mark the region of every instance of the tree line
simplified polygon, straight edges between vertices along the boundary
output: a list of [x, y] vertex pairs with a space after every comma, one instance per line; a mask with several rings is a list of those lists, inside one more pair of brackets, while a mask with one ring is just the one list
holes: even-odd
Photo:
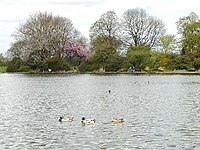
[[7, 72], [52, 71], [68, 71], [75, 67], [81, 72], [87, 72], [96, 71], [102, 68], [106, 71], [115, 71], [122, 72], [126, 71], [133, 66], [138, 70], [152, 71], [157, 70], [161, 71], [168, 70], [188, 70], [194, 71], [200, 69], [200, 44], [199, 40], [200, 34], [200, 21], [198, 15], [192, 12], [187, 16], [181, 18], [176, 22], [178, 34], [174, 35], [166, 34], [166, 28], [164, 22], [156, 17], [150, 15], [143, 9], [138, 8], [134, 9], [129, 9], [124, 12], [120, 19], [114, 11], [108, 11], [100, 16], [100, 18], [93, 23], [89, 30], [89, 40], [84, 37], [74, 26], [71, 20], [67, 18], [59, 16], [55, 16], [51, 13], [45, 12], [37, 12], [33, 14], [27, 19], [25, 23], [21, 24], [13, 34], [15, 40], [7, 51], [6, 57], [0, 54], [0, 66], [7, 66]]

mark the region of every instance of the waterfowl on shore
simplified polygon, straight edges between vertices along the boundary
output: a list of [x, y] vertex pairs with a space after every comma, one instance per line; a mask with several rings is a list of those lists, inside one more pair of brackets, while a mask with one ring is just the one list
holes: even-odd
[[73, 121], [73, 117], [67, 117], [61, 116], [60, 115], [59, 122], [72, 122]]
[[94, 119], [87, 119], [84, 117], [82, 117], [81, 123], [86, 124], [93, 124], [97, 121]]
[[124, 118], [114, 118], [113, 117], [112, 122], [116, 123], [120, 123], [124, 122]]

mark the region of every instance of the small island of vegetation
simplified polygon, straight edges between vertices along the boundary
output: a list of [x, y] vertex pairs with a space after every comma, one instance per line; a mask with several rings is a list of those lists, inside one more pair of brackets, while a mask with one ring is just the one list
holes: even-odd
[[53, 14], [45, 12], [38, 12], [33, 14], [27, 19], [25, 23], [19, 26], [13, 35], [15, 39], [10, 48], [7, 50], [6, 55], [0, 54], [0, 72], [12, 72], [47, 73], [52, 72], [65, 73], [78, 72], [83, 73], [87, 72], [94, 73], [104, 72], [125, 73], [129, 70], [129, 68], [134, 66], [136, 72], [149, 73], [165, 72], [166, 73], [185, 73], [189, 72], [198, 73], [200, 66], [200, 21], [197, 15], [192, 12], [188, 16], [180, 18], [176, 23], [177, 24], [178, 34], [176, 35], [165, 34], [166, 30], [165, 25], [162, 20], [150, 15], [143, 9], [129, 9], [119, 18], [114, 11], [108, 11], [100, 16], [98, 20], [92, 24], [89, 30], [90, 32], [89, 41], [73, 26], [71, 19], [59, 16], [54, 16]]

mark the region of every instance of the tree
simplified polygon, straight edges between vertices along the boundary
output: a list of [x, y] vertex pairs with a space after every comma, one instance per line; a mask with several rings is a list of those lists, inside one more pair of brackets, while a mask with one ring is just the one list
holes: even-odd
[[98, 49], [100, 49], [107, 48], [105, 47], [109, 48], [107, 50], [111, 47], [116, 50], [118, 50], [121, 44], [119, 37], [119, 20], [115, 12], [113, 11], [108, 11], [101, 16], [99, 20], [98, 20], [90, 27], [90, 31], [91, 47], [95, 50], [94, 48], [98, 48], [95, 45], [98, 43], [102, 43], [97, 45], [99, 46], [98, 47], [102, 47], [101, 46], [103, 47]]
[[166, 34], [168, 35], [164, 35], [160, 36], [159, 43], [159, 50], [163, 53], [165, 54], [175, 52], [177, 42], [176, 44], [176, 40], [174, 35]]
[[6, 64], [6, 58], [4, 57], [2, 53], [0, 53], [0, 66], [5, 66]]
[[193, 12], [192, 12], [187, 16], [185, 16], [181, 18], [178, 19], [180, 20], [176, 22], [178, 33], [182, 35], [183, 32], [188, 24], [193, 23], [197, 21], [198, 21], [199, 18], [197, 14]]
[[200, 47], [200, 20], [198, 22], [194, 22], [187, 25], [186, 26], [183, 32], [183, 36], [182, 45], [184, 49], [184, 53], [186, 54], [190, 54], [198, 51]]
[[23, 58], [22, 54], [23, 52], [23, 47], [24, 43], [21, 41], [17, 41], [13, 43], [12, 43], [10, 48], [8, 49], [6, 53], [7, 57], [11, 60], [15, 58]]
[[132, 65], [135, 66], [136, 69], [141, 70], [142, 70], [150, 64], [150, 55], [151, 57], [150, 49], [148, 47], [142, 46], [130, 46], [128, 49], [127, 54], [127, 58]]
[[90, 28], [90, 38], [93, 39], [99, 37], [97, 36], [101, 36], [116, 37], [114, 38], [118, 37], [119, 33], [119, 20], [115, 12], [113, 11], [107, 11], [107, 12], [102, 15], [101, 15], [100, 19], [95, 22]]
[[[49, 57], [54, 56], [62, 57], [62, 52], [66, 41], [73, 40], [80, 40], [80, 34], [74, 28], [72, 23], [70, 19], [58, 16], [54, 16], [50, 13], [44, 12], [46, 13], [37, 12], [29, 17], [29, 18], [24, 24], [20, 25], [16, 32], [15, 32], [14, 36], [17, 42], [21, 42], [23, 43], [22, 48], [22, 54], [23, 58], [22, 59], [26, 61], [29, 65], [34, 66], [34, 65], [38, 66], [42, 66], [46, 61]], [[78, 35], [79, 37], [76, 36]]]
[[70, 60], [70, 62], [72, 58], [77, 57], [79, 60], [79, 65], [81, 61], [86, 61], [88, 59], [89, 55], [86, 49], [86, 48], [83, 47], [80, 43], [76, 42], [66, 42], [64, 46], [64, 55], [66, 55]]
[[157, 43], [159, 38], [165, 31], [165, 26], [163, 22], [161, 20], [154, 17], [148, 15], [144, 9], [130, 9], [126, 11], [125, 11], [122, 18], [122, 22], [123, 32], [122, 30], [123, 36], [123, 42], [128, 46], [136, 46], [143, 45], [147, 46], [151, 48], [155, 46], [156, 46]]
[[[100, 19], [95, 22], [90, 28], [90, 39], [91, 39], [90, 43], [91, 47], [90, 46], [91, 52], [92, 53], [91, 60], [92, 64], [97, 64], [99, 65], [95, 65], [95, 69], [98, 69], [100, 67], [104, 67], [107, 71], [111, 71], [119, 69], [120, 64], [119, 50], [122, 43], [119, 37], [119, 20], [115, 12], [113, 11], [107, 11], [107, 12], [102, 15], [101, 15]], [[119, 60], [119, 62], [118, 63], [115, 61]]]
[[105, 36], [98, 36], [97, 38], [92, 40], [91, 43], [92, 56], [93, 62], [94, 60], [96, 64], [97, 63], [101, 66], [105, 66], [106, 62], [108, 62], [111, 57], [111, 55], [116, 55], [114, 54], [118, 55], [117, 48], [117, 47], [122, 43], [113, 37]]
[[199, 70], [200, 68], [200, 58], [196, 58], [193, 63], [194, 66], [196, 70]]
[[193, 12], [192, 11], [189, 15], [178, 19], [180, 20], [176, 22], [178, 33], [180, 35], [179, 42], [180, 43], [182, 44], [181, 53], [183, 55], [185, 55], [187, 53], [183, 44], [183, 41], [184, 37], [183, 33], [186, 29], [186, 27], [190, 24], [198, 21], [199, 19], [198, 15]]

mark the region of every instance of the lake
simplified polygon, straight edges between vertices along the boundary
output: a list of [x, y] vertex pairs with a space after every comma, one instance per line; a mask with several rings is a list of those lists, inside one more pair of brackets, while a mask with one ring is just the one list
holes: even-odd
[[[193, 150], [200, 149], [200, 76], [178, 75], [131, 75], [127, 74], [111, 75], [79, 74], [42, 75], [24, 74], [0, 74], [0, 149], [10, 149], [14, 150], [25, 149], [49, 149], [62, 150], [66, 149], [79, 150], [112, 150], [116, 149], [131, 150], [137, 149], [148, 150], [156, 149], [171, 150]], [[96, 119], [96, 123], [92, 125], [81, 125], [81, 117], [92, 118]], [[60, 115], [75, 117], [73, 122], [58, 122]], [[124, 117], [125, 123], [111, 123], [113, 117]]]

